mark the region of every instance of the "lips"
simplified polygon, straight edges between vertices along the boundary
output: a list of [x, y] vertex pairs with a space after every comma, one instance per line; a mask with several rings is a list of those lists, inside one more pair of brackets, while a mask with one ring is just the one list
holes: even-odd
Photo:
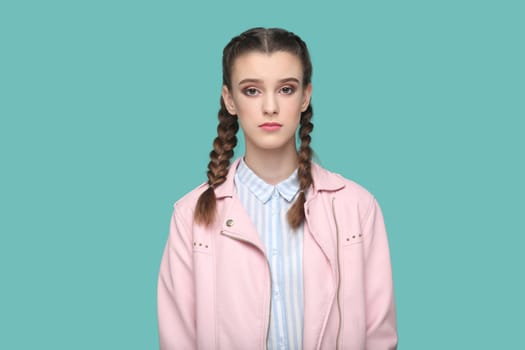
[[265, 122], [267, 123], [260, 124], [259, 127], [267, 131], [274, 131], [279, 130], [282, 126], [282, 124], [274, 122]]

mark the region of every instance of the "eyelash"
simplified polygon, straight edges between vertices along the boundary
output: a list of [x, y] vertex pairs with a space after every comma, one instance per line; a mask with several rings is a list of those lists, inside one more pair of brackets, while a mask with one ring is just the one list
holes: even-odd
[[283, 93], [286, 95], [290, 95], [292, 94], [296, 91], [295, 87], [291, 86], [285, 86], [281, 88], [280, 91], [283, 91], [284, 89], [288, 89], [291, 90], [287, 93]]
[[[257, 89], [253, 87], [249, 87], [244, 89], [243, 88], [243, 93], [247, 96], [252, 97], [258, 95], [256, 94], [260, 94], [260, 91]], [[254, 93], [250, 93], [250, 91], [252, 92], [256, 92]]]
[[[256, 96], [261, 93], [257, 88], [253, 87], [248, 87], [244, 89], [243, 88], [243, 93], [247, 96], [251, 97]], [[295, 87], [291, 86], [283, 86], [283, 87], [279, 89], [279, 92], [285, 95], [291, 95], [296, 91]], [[282, 90], [286, 89], [290, 91], [289, 92], [285, 92]]]

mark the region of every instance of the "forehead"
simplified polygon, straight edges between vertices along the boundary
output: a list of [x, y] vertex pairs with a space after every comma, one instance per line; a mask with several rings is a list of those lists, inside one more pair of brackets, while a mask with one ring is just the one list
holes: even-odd
[[287, 52], [282, 51], [278, 51], [270, 54], [259, 52], [250, 52], [237, 57], [234, 62], [232, 69], [232, 81], [234, 82], [246, 79], [257, 79], [265, 81], [270, 81], [293, 77], [301, 81], [303, 73], [303, 68], [300, 60], [297, 56]]

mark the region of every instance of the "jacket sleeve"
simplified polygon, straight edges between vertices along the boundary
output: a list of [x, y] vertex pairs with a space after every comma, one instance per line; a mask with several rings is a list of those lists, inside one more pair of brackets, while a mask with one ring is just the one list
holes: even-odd
[[195, 312], [192, 245], [191, 240], [192, 235], [189, 223], [191, 217], [189, 211], [185, 218], [175, 205], [171, 220], [169, 236], [163, 253], [158, 280], [157, 297], [159, 338], [161, 350], [184, 349], [196, 349]]
[[398, 338], [392, 274], [390, 255], [386, 231], [381, 208], [373, 196], [365, 219], [363, 228], [365, 243], [365, 279], [366, 301], [366, 327], [367, 331], [366, 340], [366, 350], [393, 350], [397, 349]]

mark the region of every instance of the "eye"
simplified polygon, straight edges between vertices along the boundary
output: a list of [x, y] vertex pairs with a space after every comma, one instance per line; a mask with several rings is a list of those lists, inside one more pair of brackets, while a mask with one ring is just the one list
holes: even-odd
[[295, 92], [295, 88], [291, 86], [285, 86], [280, 89], [280, 92], [285, 95], [290, 95], [294, 93]]
[[244, 94], [248, 96], [257, 96], [259, 93], [258, 89], [257, 89], [253, 87], [248, 87], [243, 90]]

